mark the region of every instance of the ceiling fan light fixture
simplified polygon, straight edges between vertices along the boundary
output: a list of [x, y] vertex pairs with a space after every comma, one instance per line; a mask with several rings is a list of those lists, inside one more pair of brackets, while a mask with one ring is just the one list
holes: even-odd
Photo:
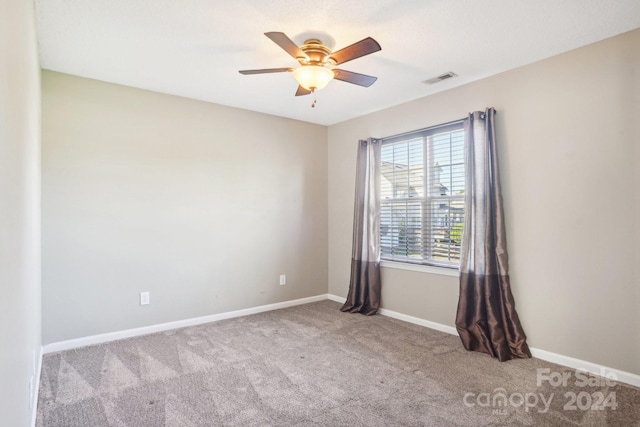
[[330, 81], [334, 79], [364, 87], [370, 87], [378, 78], [333, 67], [344, 63], [381, 50], [380, 46], [371, 36], [337, 51], [333, 52], [318, 39], [308, 39], [300, 47], [285, 34], [281, 32], [267, 32], [265, 35], [301, 64], [298, 68], [276, 68], [245, 70], [239, 70], [240, 74], [246, 75], [290, 72], [298, 83], [298, 87], [295, 96], [301, 96], [308, 95], [327, 86]]
[[305, 65], [293, 70], [293, 76], [300, 86], [308, 90], [314, 91], [324, 88], [334, 77], [334, 72], [330, 69], [322, 66], [310, 65]]

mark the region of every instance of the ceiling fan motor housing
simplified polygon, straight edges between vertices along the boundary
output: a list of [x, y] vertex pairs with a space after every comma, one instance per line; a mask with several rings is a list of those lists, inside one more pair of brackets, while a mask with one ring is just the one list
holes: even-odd
[[324, 46], [320, 40], [316, 39], [308, 39], [300, 48], [307, 56], [309, 58], [297, 58], [301, 65], [315, 65], [319, 66], [330, 65], [335, 65], [335, 61], [330, 59], [331, 51], [328, 47]]

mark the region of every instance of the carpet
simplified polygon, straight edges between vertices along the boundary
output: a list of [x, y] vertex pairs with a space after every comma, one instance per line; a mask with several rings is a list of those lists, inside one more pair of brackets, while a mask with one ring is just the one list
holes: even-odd
[[508, 425], [575, 426], [640, 426], [640, 389], [584, 373], [536, 359], [516, 360], [501, 363], [489, 356], [464, 350], [458, 337], [379, 315], [370, 317], [339, 312], [340, 305], [329, 300], [305, 305], [45, 355], [43, 359], [36, 423], [38, 427], [250, 426], [485, 426]]

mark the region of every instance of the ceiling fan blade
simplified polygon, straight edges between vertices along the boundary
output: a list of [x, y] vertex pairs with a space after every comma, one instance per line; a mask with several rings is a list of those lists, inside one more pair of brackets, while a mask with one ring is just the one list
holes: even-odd
[[307, 95], [312, 93], [311, 91], [301, 86], [298, 86], [298, 88], [295, 94], [295, 96], [300, 96]]
[[330, 55], [330, 58], [335, 61], [336, 65], [367, 55], [381, 50], [381, 46], [371, 37], [366, 38], [353, 44], [335, 52]]
[[292, 72], [294, 68], [272, 68], [270, 69], [266, 69], [244, 70], [240, 70], [239, 73], [244, 75], [259, 74], [271, 73], [286, 72]]
[[343, 81], [365, 87], [371, 86], [377, 79], [377, 77], [366, 75], [339, 69], [334, 69], [335, 79]]
[[284, 50], [295, 59], [308, 59], [308, 57], [287, 35], [281, 32], [268, 32], [264, 34]]

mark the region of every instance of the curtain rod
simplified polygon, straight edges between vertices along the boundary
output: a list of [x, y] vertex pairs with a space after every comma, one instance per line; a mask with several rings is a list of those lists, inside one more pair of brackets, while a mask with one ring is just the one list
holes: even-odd
[[467, 118], [462, 118], [464, 119], [460, 119], [437, 125], [406, 132], [381, 138], [376, 138], [383, 141], [386, 139], [391, 139], [400, 138], [406, 136], [423, 132], [430, 130], [434, 130], [439, 128], [446, 127], [457, 124], [462, 123]]
[[[430, 130], [436, 129], [453, 125], [458, 124], [462, 122], [468, 118], [460, 119], [444, 123], [437, 125], [419, 129], [395, 135], [393, 135], [381, 138], [375, 138], [382, 141], [390, 139], [400, 138], [406, 136]], [[499, 114], [496, 110], [494, 114]], [[484, 115], [484, 112], [480, 111], [483, 115]], [[473, 113], [468, 113], [471, 114]]]

